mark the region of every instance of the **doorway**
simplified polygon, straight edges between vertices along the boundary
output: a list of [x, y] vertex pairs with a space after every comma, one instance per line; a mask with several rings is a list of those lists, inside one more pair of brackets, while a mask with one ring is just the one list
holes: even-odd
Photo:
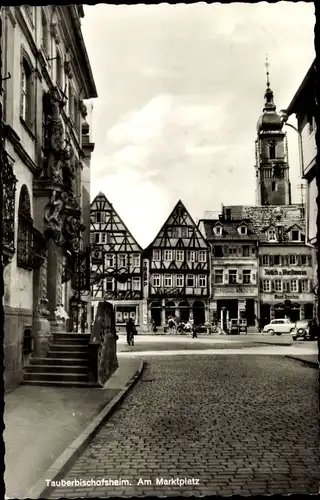
[[195, 301], [193, 304], [193, 312], [194, 324], [197, 325], [201, 325], [205, 324], [205, 306], [203, 302], [201, 301]]
[[187, 301], [183, 301], [179, 303], [180, 321], [183, 322], [187, 322], [189, 321], [190, 313], [190, 307]]
[[150, 309], [151, 311], [151, 317], [156, 326], [159, 327], [161, 326], [161, 315], [162, 307], [160, 302], [152, 302], [151, 305]]
[[250, 326], [255, 326], [255, 316], [254, 303], [254, 299], [246, 299], [246, 313], [247, 325]]

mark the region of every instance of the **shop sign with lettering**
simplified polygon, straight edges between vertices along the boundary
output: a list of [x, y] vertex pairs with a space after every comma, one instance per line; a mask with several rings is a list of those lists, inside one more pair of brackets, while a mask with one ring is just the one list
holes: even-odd
[[275, 294], [274, 297], [277, 300], [299, 300], [300, 298], [300, 296], [299, 295], [291, 294], [290, 295], [286, 294]]
[[257, 288], [251, 287], [222, 287], [216, 287], [218, 288], [214, 288], [214, 295], [236, 295], [240, 294], [252, 296], [256, 296], [258, 293]]
[[272, 268], [270, 269], [265, 269], [263, 270], [265, 275], [268, 276], [307, 276], [307, 270], [295, 269], [278, 269]]
[[144, 298], [146, 298], [148, 297], [149, 287], [149, 261], [148, 259], [144, 259], [143, 264], [143, 282]]

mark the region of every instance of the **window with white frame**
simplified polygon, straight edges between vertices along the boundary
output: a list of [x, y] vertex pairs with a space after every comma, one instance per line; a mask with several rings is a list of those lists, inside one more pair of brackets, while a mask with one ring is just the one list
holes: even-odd
[[190, 262], [194, 262], [195, 260], [195, 252], [193, 251], [187, 251], [187, 260]]
[[132, 290], [137, 291], [141, 289], [141, 282], [140, 278], [132, 278]]
[[221, 235], [222, 233], [222, 226], [218, 225], [219, 226], [215, 226], [214, 229], [214, 233], [217, 235]]
[[105, 282], [105, 287], [106, 291], [113, 291], [114, 289], [114, 278], [110, 277], [106, 277]]
[[132, 259], [132, 263], [133, 267], [140, 267], [140, 254], [133, 254]]
[[276, 232], [275, 228], [270, 228], [268, 231], [268, 240], [271, 241], [277, 241]]
[[309, 280], [305, 279], [301, 280], [300, 281], [300, 290], [302, 293], [305, 292], [309, 292]]
[[297, 279], [293, 279], [292, 281], [291, 279], [290, 286], [290, 291], [293, 292], [298, 292], [298, 281]]
[[247, 226], [243, 225], [244, 226], [240, 226], [239, 229], [239, 233], [242, 235], [246, 235], [247, 233]]
[[172, 260], [172, 250], [166, 250], [168, 249], [164, 250], [164, 261], [171, 262]]
[[236, 256], [237, 254], [237, 247], [229, 247], [228, 251], [229, 250], [228, 254], [229, 252], [229, 256]]
[[105, 267], [107, 268], [114, 267], [115, 265], [115, 258], [114, 254], [108, 253], [106, 254], [105, 255]]
[[127, 265], [127, 255], [125, 254], [119, 254], [118, 257], [118, 265], [121, 269], [121, 267], [126, 267]]
[[178, 227], [172, 227], [172, 238], [179, 238], [180, 236], [180, 228]]
[[106, 217], [106, 213], [104, 212], [96, 212], [96, 222], [99, 223], [105, 223]]
[[230, 271], [229, 269], [229, 284], [236, 284], [237, 282], [237, 270], [235, 270], [231, 269]]
[[20, 99], [20, 116], [28, 126], [32, 126], [32, 81], [31, 83], [32, 75], [32, 70], [26, 58], [23, 56], [21, 67], [21, 85], [20, 90], [21, 94]]
[[281, 292], [282, 290], [282, 280], [277, 279], [275, 280], [274, 281], [274, 288], [275, 292]]
[[295, 255], [290, 255], [289, 257], [289, 261], [290, 265], [296, 265], [297, 263], [297, 256]]
[[100, 243], [100, 233], [96, 232], [95, 234], [94, 232], [94, 242], [96, 243]]
[[153, 260], [156, 261], [160, 261], [161, 259], [161, 254], [160, 250], [156, 249], [154, 249], [153, 252]]
[[160, 275], [158, 274], [154, 274], [153, 277], [153, 286], [156, 287], [160, 287], [161, 285], [160, 279]]
[[206, 277], [206, 275], [199, 275], [198, 280], [198, 286], [202, 288], [206, 287], [207, 282]]
[[245, 257], [249, 257], [250, 255], [250, 247], [247, 245], [246, 245], [242, 247], [242, 256]]
[[120, 291], [124, 291], [128, 290], [128, 282], [118, 282], [117, 285], [117, 289]]
[[184, 285], [184, 278], [182, 274], [178, 274], [176, 277], [176, 286], [179, 287], [183, 287]]
[[251, 282], [251, 270], [243, 270], [243, 284], [250, 284]]
[[184, 258], [184, 251], [182, 250], [176, 250], [176, 261], [179, 262], [183, 262]]
[[199, 262], [203, 262], [202, 263], [206, 262], [207, 258], [206, 260], [207, 255], [206, 257], [206, 251], [202, 250], [200, 250], [198, 255], [199, 259]]
[[113, 234], [109, 232], [108, 234], [107, 232], [107, 242], [108, 244], [112, 244], [115, 243], [115, 238]]
[[262, 288], [263, 292], [270, 292], [271, 290], [271, 284], [270, 280], [266, 279], [265, 279], [263, 280], [262, 281]]
[[270, 262], [269, 255], [262, 255], [262, 265], [269, 265]]
[[273, 262], [275, 266], [277, 266], [281, 265], [281, 256], [279, 255], [274, 255], [273, 258]]
[[215, 284], [222, 284], [223, 282], [223, 270], [221, 269], [216, 269], [214, 272], [215, 280]]
[[186, 278], [186, 286], [189, 287], [194, 287], [194, 283], [195, 279], [194, 275], [190, 274], [188, 274]]
[[164, 286], [167, 287], [172, 287], [172, 275], [166, 274], [164, 276]]

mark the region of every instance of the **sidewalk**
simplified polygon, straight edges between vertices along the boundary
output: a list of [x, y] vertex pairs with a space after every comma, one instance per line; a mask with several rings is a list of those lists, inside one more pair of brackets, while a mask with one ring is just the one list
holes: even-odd
[[286, 357], [292, 359], [303, 362], [303, 363], [307, 364], [316, 368], [319, 368], [318, 355], [314, 354], [315, 355], [286, 355]]
[[13, 498], [26, 498], [29, 490], [40, 480], [55, 461], [65, 450], [87, 427], [112, 400], [122, 391], [127, 389], [130, 381], [139, 371], [141, 367], [141, 361], [134, 358], [118, 358], [119, 367], [103, 388], [79, 388], [34, 386], [22, 385], [14, 391], [5, 396], [4, 422], [5, 462], [6, 468], [4, 476], [6, 488], [6, 497]]

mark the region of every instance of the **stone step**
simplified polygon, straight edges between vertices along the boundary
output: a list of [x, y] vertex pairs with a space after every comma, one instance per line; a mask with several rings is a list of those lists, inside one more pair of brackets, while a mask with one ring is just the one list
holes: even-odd
[[25, 373], [51, 373], [53, 372], [61, 374], [75, 374], [79, 375], [84, 374], [88, 374], [88, 366], [84, 365], [73, 365], [69, 366], [63, 365], [41, 364], [35, 365], [37, 364], [33, 364], [25, 367]]
[[54, 359], [58, 358], [63, 359], [67, 359], [65, 358], [72, 359], [77, 359], [81, 358], [84, 359], [88, 359], [88, 353], [87, 349], [79, 351], [80, 350], [64, 350], [66, 351], [58, 350], [53, 350], [50, 348], [47, 355], [49, 358]]
[[89, 341], [90, 339], [90, 334], [82, 334], [67, 332], [59, 332], [53, 334], [53, 338], [60, 339], [81, 339]]
[[76, 339], [66, 338], [62, 337], [64, 338], [58, 337], [60, 338], [54, 338], [53, 341], [50, 342], [50, 344], [55, 345], [73, 345], [71, 346], [78, 345], [87, 347], [89, 343], [89, 339], [82, 339], [78, 338]]
[[65, 374], [67, 373], [44, 372], [37, 373], [24, 373], [24, 381], [45, 382], [54, 382], [58, 381], [73, 382], [77, 383], [80, 382], [89, 382], [89, 378], [87, 373], [85, 374], [71, 373]]
[[87, 389], [94, 388], [101, 388], [101, 385], [97, 383], [93, 382], [78, 382], [61, 380], [57, 381], [48, 381], [44, 380], [40, 381], [28, 380], [23, 380], [22, 384], [25, 385], [46, 386], [55, 387], [55, 386], [60, 387], [72, 387], [89, 388]]
[[83, 344], [73, 344], [67, 345], [54, 343], [50, 343], [49, 348], [50, 351], [55, 352], [59, 351], [72, 352], [76, 351], [83, 352], [87, 352], [88, 350], [88, 346]]
[[72, 366], [87, 366], [88, 362], [89, 361], [85, 358], [62, 358], [58, 357], [50, 358], [52, 357], [48, 357], [44, 358], [31, 358], [30, 361], [30, 365], [52, 365], [56, 366], [60, 365], [67, 366], [65, 365]]

